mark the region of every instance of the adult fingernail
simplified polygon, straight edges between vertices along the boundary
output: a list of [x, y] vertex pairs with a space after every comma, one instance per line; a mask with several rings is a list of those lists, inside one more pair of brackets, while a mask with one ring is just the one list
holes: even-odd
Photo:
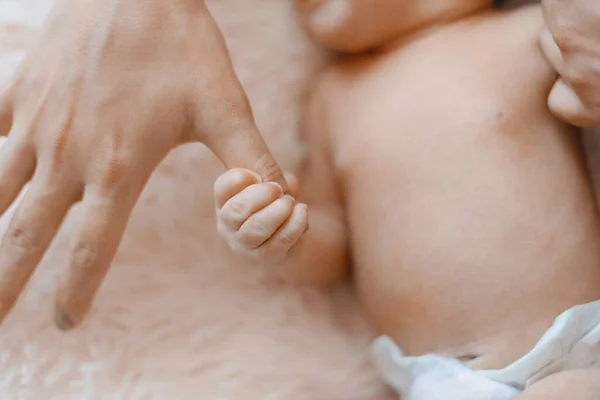
[[[304, 208], [305, 212], [308, 213], [308, 206], [306, 204], [303, 203], [299, 205]], [[305, 234], [310, 228], [310, 226], [309, 222], [307, 222], [306, 227], [304, 231]]]
[[74, 325], [74, 321], [73, 320], [69, 315], [59, 308], [57, 306], [55, 313], [55, 323], [57, 327], [61, 330], [66, 331], [72, 329]]

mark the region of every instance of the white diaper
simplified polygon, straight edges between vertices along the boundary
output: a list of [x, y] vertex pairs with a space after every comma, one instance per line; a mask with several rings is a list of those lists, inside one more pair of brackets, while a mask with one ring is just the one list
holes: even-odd
[[590, 303], [574, 307], [562, 313], [530, 352], [502, 370], [486, 370], [474, 371], [455, 359], [432, 354], [415, 357], [407, 357], [391, 338], [384, 336], [377, 338], [372, 345], [373, 356], [383, 378], [404, 400], [510, 400], [534, 382], [554, 373], [567, 370], [594, 367], [600, 367], [600, 300]]

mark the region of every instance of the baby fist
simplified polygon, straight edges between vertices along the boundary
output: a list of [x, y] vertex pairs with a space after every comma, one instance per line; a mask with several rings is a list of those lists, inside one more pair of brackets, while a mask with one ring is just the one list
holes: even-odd
[[[299, 240], [308, 227], [308, 210], [305, 204], [297, 203], [291, 195], [285, 194], [280, 185], [274, 182], [263, 182], [259, 175], [249, 170], [237, 168], [228, 171], [218, 178], [214, 187], [217, 218], [217, 228], [219, 233], [228, 243], [234, 251], [250, 255], [263, 261], [276, 262], [281, 261]], [[292, 194], [296, 194], [297, 188], [296, 178], [287, 173], [285, 177]]]

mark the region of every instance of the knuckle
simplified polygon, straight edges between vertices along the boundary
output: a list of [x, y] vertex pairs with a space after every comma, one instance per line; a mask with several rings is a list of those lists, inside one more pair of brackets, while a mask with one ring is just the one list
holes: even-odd
[[269, 238], [269, 234], [265, 226], [261, 222], [251, 219], [245, 223], [243, 227], [232, 235], [232, 240], [241, 248], [247, 250], [254, 250], [261, 246], [262, 243]]
[[286, 247], [289, 247], [293, 245], [296, 241], [296, 236], [292, 234], [289, 232], [281, 232], [278, 239], [280, 243], [281, 244]]
[[[300, 229], [294, 228], [292, 229], [294, 230], [284, 230], [279, 233], [279, 243], [286, 247], [290, 247], [294, 245], [299, 240], [297, 239], [301, 236], [298, 234], [299, 230]], [[301, 227], [304, 228], [304, 226]]]
[[111, 155], [105, 163], [105, 166], [101, 174], [101, 178], [100, 183], [102, 187], [109, 188], [113, 188], [123, 183], [126, 179], [132, 163], [128, 156], [119, 155]]
[[39, 243], [35, 236], [30, 229], [26, 227], [22, 224], [17, 221], [17, 222], [13, 224], [15, 226], [10, 227], [6, 234], [5, 239], [12, 247], [28, 252], [32, 252], [36, 251], [39, 247]]
[[83, 275], [92, 275], [98, 271], [97, 265], [99, 258], [98, 253], [92, 250], [87, 246], [83, 244], [78, 244], [74, 249], [71, 256], [71, 263], [73, 267], [81, 271]]
[[262, 238], [269, 235], [266, 227], [264, 223], [258, 219], [256, 218], [252, 218], [248, 220], [248, 230], [249, 236], [254, 237]]
[[58, 168], [64, 164], [65, 160], [66, 153], [69, 140], [69, 130], [62, 130], [53, 139], [50, 147], [51, 149], [52, 160], [51, 169], [54, 170]]
[[238, 222], [242, 221], [246, 218], [247, 214], [247, 207], [243, 202], [236, 199], [232, 199], [221, 212], [221, 216], [222, 220], [229, 222]]

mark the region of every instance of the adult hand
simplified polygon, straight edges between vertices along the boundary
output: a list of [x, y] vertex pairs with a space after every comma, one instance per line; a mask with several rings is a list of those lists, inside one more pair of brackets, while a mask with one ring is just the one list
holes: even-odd
[[29, 188], [14, 216], [0, 247], [0, 321], [8, 313], [49, 245], [69, 208], [82, 199], [82, 210], [70, 251], [68, 270], [58, 288], [56, 322], [61, 329], [71, 328], [83, 319], [113, 259], [133, 208], [152, 172], [171, 149], [185, 142], [198, 141], [205, 143], [228, 167], [240, 167], [256, 171], [264, 181], [275, 181], [287, 190], [285, 179], [258, 132], [245, 94], [234, 72], [222, 35], [202, 0], [58, 0], [42, 32], [40, 43], [27, 54], [15, 78], [0, 96], [0, 135], [10, 135], [0, 154], [0, 215], [10, 205], [26, 183], [31, 180]]
[[542, 33], [541, 40], [542, 48], [548, 60], [560, 76], [553, 88], [548, 99], [548, 103], [551, 110], [556, 116], [571, 124], [579, 126], [600, 126], [600, 2], [596, 0], [542, 0], [547, 30]]

